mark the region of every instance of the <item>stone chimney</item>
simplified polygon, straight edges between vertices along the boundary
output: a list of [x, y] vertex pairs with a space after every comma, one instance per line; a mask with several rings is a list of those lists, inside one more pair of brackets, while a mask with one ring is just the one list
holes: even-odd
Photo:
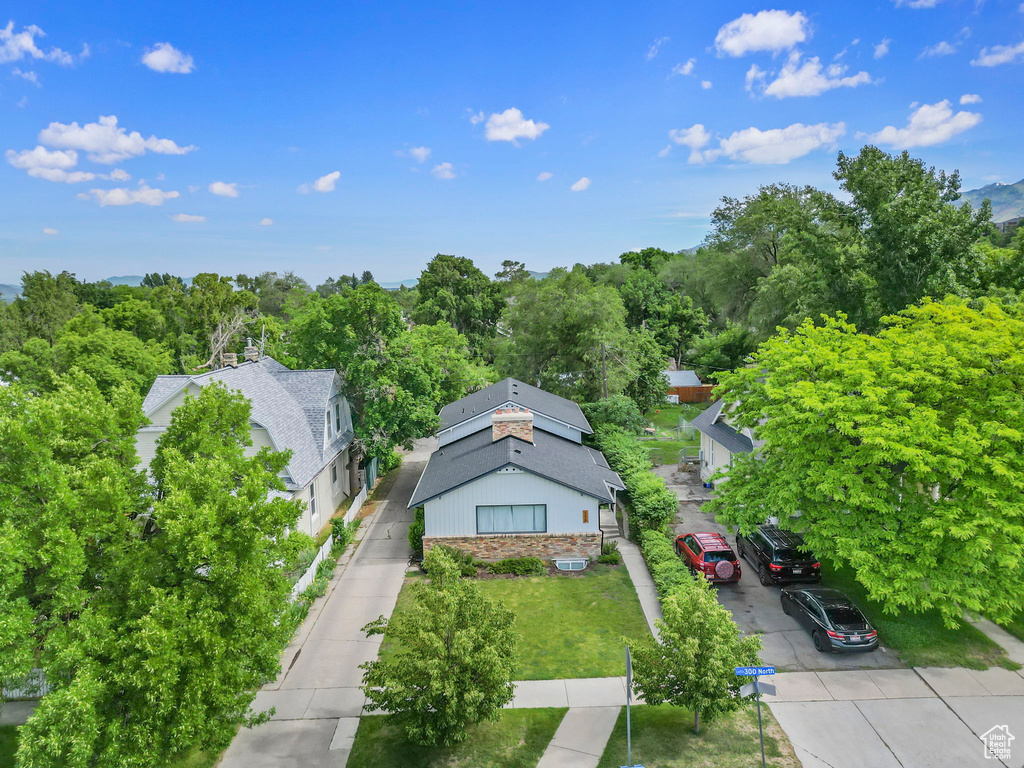
[[511, 435], [527, 442], [533, 443], [533, 414], [527, 409], [515, 406], [510, 408], [498, 409], [492, 414], [492, 441], [496, 441]]
[[259, 348], [254, 345], [252, 338], [247, 338], [247, 344], [244, 349], [244, 358], [246, 361], [257, 362], [260, 358]]
[[236, 368], [238, 366], [237, 357], [237, 353], [222, 353], [222, 360], [223, 366]]

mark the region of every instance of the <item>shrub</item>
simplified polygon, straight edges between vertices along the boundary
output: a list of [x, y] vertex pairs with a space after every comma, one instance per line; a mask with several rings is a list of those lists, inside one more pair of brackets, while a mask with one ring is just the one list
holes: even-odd
[[619, 565], [622, 561], [622, 556], [618, 549], [617, 542], [613, 540], [602, 543], [602, 552], [598, 559], [599, 563], [614, 565]]
[[472, 556], [462, 551], [447, 545], [437, 545], [431, 549], [430, 553], [424, 558], [422, 566], [425, 571], [430, 574], [432, 561], [436, 561], [437, 557], [432, 557], [433, 553], [437, 552], [438, 556], [445, 555], [456, 565], [462, 576], [476, 576], [477, 565]]
[[617, 472], [625, 483], [633, 511], [633, 519], [639, 529], [660, 529], [672, 520], [678, 508], [678, 496], [666, 487], [664, 479], [650, 471], [651, 465], [647, 449], [626, 432], [614, 427], [604, 426], [597, 429], [595, 435], [596, 441], [612, 469]]
[[518, 558], [507, 558], [487, 565], [487, 569], [492, 573], [497, 574], [512, 574], [522, 576], [542, 575], [547, 572], [544, 561], [539, 558], [533, 557], [520, 557]]
[[410, 526], [407, 534], [409, 543], [416, 557], [422, 558], [423, 554], [423, 537], [425, 530], [424, 507], [418, 507], [415, 511], [415, 517], [414, 521]]
[[602, 426], [616, 427], [632, 433], [639, 433], [644, 427], [646, 423], [640, 409], [632, 399], [625, 395], [620, 394], [595, 402], [582, 404], [581, 408], [588, 420], [595, 429]]
[[669, 538], [659, 531], [645, 531], [641, 537], [641, 551], [647, 563], [660, 596], [664, 598], [678, 589], [694, 582], [687, 566], [681, 558], [675, 553], [673, 545]]
[[403, 458], [396, 451], [392, 450], [379, 458], [379, 475], [382, 476], [401, 465]]

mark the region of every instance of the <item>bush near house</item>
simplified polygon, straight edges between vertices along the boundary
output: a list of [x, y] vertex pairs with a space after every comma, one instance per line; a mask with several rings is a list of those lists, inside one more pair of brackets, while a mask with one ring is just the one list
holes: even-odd
[[670, 522], [678, 509], [678, 497], [666, 487], [664, 479], [651, 472], [651, 464], [647, 449], [636, 441], [629, 433], [615, 427], [601, 427], [596, 430], [595, 441], [613, 470], [619, 474], [623, 481], [633, 510], [632, 519], [640, 530], [652, 529], [659, 530]]
[[509, 574], [523, 576], [544, 575], [547, 571], [547, 567], [542, 559], [534, 557], [521, 557], [517, 558], [508, 558], [487, 565], [487, 570], [495, 574]]
[[425, 533], [425, 520], [423, 507], [416, 507], [414, 522], [411, 524], [407, 534], [409, 544], [413, 551], [415, 557], [422, 558], [423, 554], [423, 537]]
[[622, 561], [622, 556], [618, 549], [618, 545], [616, 541], [605, 541], [602, 545], [602, 553], [598, 559], [599, 563], [610, 565], [619, 565]]

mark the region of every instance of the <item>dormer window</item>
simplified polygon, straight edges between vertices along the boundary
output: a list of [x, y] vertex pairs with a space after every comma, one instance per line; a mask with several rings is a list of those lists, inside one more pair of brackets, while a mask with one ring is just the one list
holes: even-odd
[[329, 409], [326, 415], [327, 432], [328, 436], [332, 436], [334, 432], [335, 428], [332, 419], [332, 413]]
[[342, 425], [341, 412], [341, 402], [335, 402], [333, 409], [335, 425], [335, 429], [339, 432], [343, 429]]

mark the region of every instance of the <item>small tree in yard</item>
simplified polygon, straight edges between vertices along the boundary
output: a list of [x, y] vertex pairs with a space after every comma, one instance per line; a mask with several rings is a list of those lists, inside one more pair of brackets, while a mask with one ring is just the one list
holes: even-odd
[[403, 727], [410, 741], [423, 745], [447, 746], [465, 739], [467, 725], [496, 718], [502, 707], [512, 699], [516, 639], [513, 612], [487, 599], [472, 581], [460, 578], [459, 568], [447, 554], [432, 549], [423, 562], [430, 575], [430, 583], [417, 585], [413, 610], [388, 619], [381, 617], [364, 628], [368, 635], [381, 635], [399, 646], [394, 658], [366, 662], [363, 689], [369, 701], [367, 708], [384, 710], [390, 721]]
[[738, 628], [725, 608], [718, 603], [710, 587], [703, 580], [684, 584], [662, 602], [664, 618], [655, 622], [661, 635], [659, 640], [649, 638], [632, 647], [634, 689], [649, 705], [669, 704], [694, 710], [694, 732], [699, 733], [700, 718], [710, 722], [741, 707], [745, 700], [739, 696], [739, 688], [748, 679], [734, 675], [734, 667], [758, 665], [759, 637], [740, 638]]

